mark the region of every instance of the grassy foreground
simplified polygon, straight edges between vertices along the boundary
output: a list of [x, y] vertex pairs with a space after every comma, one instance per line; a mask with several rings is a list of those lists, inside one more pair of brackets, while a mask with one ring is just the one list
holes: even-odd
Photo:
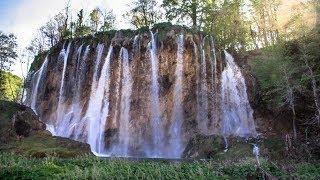
[[123, 179], [230, 179], [261, 178], [266, 174], [274, 176], [282, 179], [286, 179], [294, 177], [298, 179], [316, 179], [320, 177], [320, 166], [316, 164], [296, 164], [294, 168], [294, 172], [290, 173], [281, 171], [275, 164], [268, 162], [262, 158], [260, 159], [262, 170], [257, 170], [254, 158], [247, 158], [236, 162], [226, 161], [222, 162], [208, 161], [182, 162], [148, 161], [150, 160], [138, 161], [132, 161], [120, 159], [107, 160], [98, 158], [91, 155], [83, 156], [76, 158], [70, 158], [66, 159], [50, 157], [40, 159], [4, 153], [0, 153], [0, 179], [104, 179], [108, 178]]

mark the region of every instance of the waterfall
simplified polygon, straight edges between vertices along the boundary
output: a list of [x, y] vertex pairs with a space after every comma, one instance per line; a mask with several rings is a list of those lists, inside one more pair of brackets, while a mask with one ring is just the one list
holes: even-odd
[[[84, 119], [89, 121], [87, 132], [88, 130], [88, 139], [87, 141], [90, 145], [91, 149], [95, 154], [100, 156], [105, 155], [106, 152], [104, 142], [104, 138], [105, 126], [107, 118], [109, 114], [109, 94], [110, 80], [109, 82], [110, 76], [110, 64], [112, 56], [113, 49], [113, 45], [110, 45], [107, 56], [104, 63], [102, 68], [100, 77], [98, 80], [97, 84], [95, 83], [92, 84], [92, 89], [89, 102], [89, 105]], [[97, 75], [98, 67], [100, 63], [103, 50], [103, 45], [98, 45], [98, 50], [97, 61], [95, 66], [95, 70], [93, 80], [94, 82]]]
[[[64, 115], [60, 113], [64, 113], [63, 102], [64, 104], [63, 92], [64, 94], [64, 83], [66, 70], [67, 66], [67, 62], [69, 54], [70, 46], [71, 46], [71, 42], [69, 42], [66, 50], [65, 50], [63, 45], [63, 49], [60, 52], [59, 56], [59, 60], [61, 56], [63, 60], [63, 69], [60, 83], [59, 96], [58, 104], [56, 112], [57, 116], [57, 122], [61, 121], [62, 115]], [[56, 135], [56, 128], [49, 128], [51, 129], [47, 129], [54, 135]], [[50, 127], [53, 126], [49, 124]]]
[[[80, 43], [81, 41], [65, 43], [59, 53], [54, 50], [52, 54], [46, 58], [39, 70], [34, 73], [31, 89], [32, 93], [28, 102], [34, 111], [39, 111], [41, 120], [47, 123], [47, 129], [54, 135], [70, 138], [79, 141], [88, 143], [93, 153], [98, 156], [140, 156], [156, 158], [181, 158], [183, 151], [188, 152], [189, 148], [185, 150], [185, 146], [193, 142], [194, 137], [200, 134], [206, 136], [214, 134], [222, 136], [226, 145], [225, 150], [229, 149], [227, 138], [231, 136], [247, 137], [256, 135], [252, 109], [249, 102], [244, 76], [231, 55], [225, 52], [224, 70], [220, 65], [221, 61], [217, 61], [214, 39], [208, 36], [201, 39], [185, 34], [181, 34], [172, 39], [172, 35], [164, 37], [169, 41], [158, 42], [156, 33], [150, 32], [150, 34], [136, 35], [132, 38], [122, 37], [105, 40], [111, 46], [105, 47], [102, 42], [95, 46]], [[50, 88], [45, 93], [46, 100], [41, 100], [44, 86]], [[161, 43], [161, 50], [157, 46]], [[189, 65], [193, 63], [194, 67]]]
[[132, 84], [132, 79], [130, 71], [128, 52], [126, 48], [121, 48], [120, 53], [120, 57], [123, 70], [122, 73], [122, 80], [121, 85], [122, 83], [121, 97], [119, 125], [119, 140], [115, 154], [117, 154], [123, 156], [128, 156], [129, 143], [130, 139], [130, 131], [129, 127], [130, 121], [130, 106], [131, 102]]
[[[46, 57], [45, 60], [42, 65], [40, 69], [33, 75], [36, 77], [36, 81], [33, 87], [31, 99], [31, 109], [37, 114], [36, 106], [38, 95], [39, 85], [41, 81], [43, 78], [44, 74], [46, 71], [47, 66], [48, 62], [48, 57]], [[36, 75], [38, 76], [36, 76], [34, 75]]]
[[[211, 73], [211, 103], [212, 101], [211, 106], [211, 125], [215, 126], [219, 118], [219, 114], [217, 101], [217, 93], [218, 95], [217, 86], [217, 61], [215, 47], [214, 41], [212, 35], [211, 37], [211, 49], [213, 57], [213, 61], [212, 59], [210, 59]], [[210, 134], [215, 132], [209, 132], [209, 134]]]
[[158, 73], [158, 67], [157, 50], [155, 38], [153, 33], [151, 31], [151, 41], [148, 46], [148, 48], [150, 53], [151, 67], [151, 88], [150, 86], [151, 95], [150, 99], [151, 105], [151, 121], [152, 133], [153, 147], [154, 149], [152, 153], [152, 156], [159, 157], [161, 156], [161, 151], [163, 148], [163, 139], [164, 137], [163, 128], [161, 124], [160, 110], [159, 101], [159, 94]]
[[[102, 55], [104, 47], [104, 45], [102, 44], [98, 44], [96, 49], [97, 58], [96, 58], [94, 67], [93, 76], [91, 82], [92, 82], [90, 94], [89, 105], [90, 107], [90, 99], [93, 99], [95, 95], [95, 93], [97, 86], [97, 82], [99, 77], [98, 76], [98, 71], [101, 60]], [[80, 139], [84, 137], [81, 137], [81, 132], [82, 134], [84, 130], [85, 131], [87, 123], [86, 119], [84, 118], [80, 118], [79, 116], [79, 121], [81, 122], [77, 122], [77, 127], [74, 132], [75, 139]]]
[[183, 150], [182, 139], [181, 135], [182, 135], [183, 110], [182, 104], [183, 92], [183, 61], [184, 41], [184, 37], [182, 33], [178, 38], [177, 41], [178, 48], [177, 49], [177, 63], [175, 73], [175, 80], [173, 96], [173, 104], [174, 102], [171, 119], [170, 136], [170, 152], [169, 157], [171, 157], [175, 158], [180, 157]]
[[255, 157], [257, 164], [258, 167], [260, 167], [260, 163], [259, 158], [260, 154], [260, 150], [257, 144], [252, 144], [253, 146], [253, 151], [252, 149], [253, 154]]
[[75, 90], [75, 94], [73, 97], [71, 108], [71, 112], [69, 113], [72, 113], [71, 120], [69, 120], [70, 124], [69, 125], [69, 129], [65, 131], [67, 132], [66, 137], [71, 137], [72, 133], [76, 133], [79, 129], [77, 126], [79, 121], [81, 118], [82, 107], [81, 104], [82, 84], [85, 77], [85, 73], [87, 69], [87, 65], [86, 62], [90, 48], [89, 44], [86, 48], [82, 59], [81, 61], [81, 54], [83, 45], [81, 45], [78, 50], [77, 64], [77, 68], [75, 72], [76, 82]]
[[64, 109], [66, 110], [61, 113], [68, 112], [65, 114], [60, 114], [60, 118], [58, 123], [56, 126], [55, 134], [64, 137], [70, 137], [75, 129], [76, 129], [76, 125], [78, 121], [80, 118], [81, 111], [80, 106], [81, 84], [86, 68], [86, 60], [89, 49], [89, 47], [86, 48], [83, 58], [81, 58], [81, 54], [83, 45], [81, 45], [77, 50], [77, 62], [74, 77], [75, 75], [75, 84], [73, 92], [74, 93], [71, 106], [70, 109]]
[[[61, 103], [63, 103], [63, 99], [64, 87], [65, 76], [67, 65], [70, 47], [71, 46], [71, 42], [70, 42], [67, 47], [67, 50], [63, 49], [62, 50], [60, 53], [61, 56], [63, 56], [63, 69], [60, 83], [59, 98], [58, 106], [61, 106]], [[58, 110], [60, 110], [59, 107]]]
[[216, 88], [217, 84], [217, 58], [216, 54], [215, 45], [213, 38], [214, 37], [211, 37], [212, 47], [212, 51], [214, 59], [213, 64], [214, 62], [213, 66], [214, 64], [214, 75], [213, 75], [214, 77], [215, 91], [217, 90], [217, 86]]
[[221, 78], [221, 100], [222, 118], [221, 133], [225, 136], [234, 135], [242, 137], [247, 137], [251, 135], [256, 136], [256, 132], [253, 117], [253, 111], [250, 105], [247, 94], [247, 90], [244, 78], [242, 75], [241, 70], [234, 61], [233, 57], [225, 51], [226, 66], [222, 73]]
[[140, 35], [135, 35], [132, 47], [133, 47], [133, 51], [134, 51], [138, 50], [136, 49], [138, 45], [139, 41]]
[[204, 133], [207, 134], [208, 132], [208, 103], [207, 76], [207, 72], [206, 61], [204, 45], [205, 45], [205, 38], [204, 37], [201, 47], [201, 48], [200, 68], [199, 69], [200, 73], [199, 73], [197, 82], [198, 82], [197, 105], [198, 103], [197, 115], [198, 129]]

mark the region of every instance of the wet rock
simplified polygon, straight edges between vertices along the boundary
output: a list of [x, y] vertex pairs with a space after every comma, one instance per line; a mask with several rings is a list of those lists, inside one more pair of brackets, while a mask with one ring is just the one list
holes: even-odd
[[170, 79], [169, 75], [163, 75], [159, 77], [160, 81], [159, 79], [159, 86], [161, 87], [160, 90], [160, 94], [163, 95], [169, 91], [173, 84], [172, 80], [171, 82]]
[[109, 147], [118, 140], [117, 136], [118, 132], [118, 129], [107, 129], [105, 132], [104, 137], [105, 135], [105, 144], [107, 148]]

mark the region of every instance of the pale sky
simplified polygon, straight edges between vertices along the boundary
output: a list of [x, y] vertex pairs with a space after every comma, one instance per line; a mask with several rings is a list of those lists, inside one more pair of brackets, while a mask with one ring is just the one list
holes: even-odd
[[[0, 0], [0, 30], [6, 33], [13, 33], [17, 38], [19, 49], [20, 52], [29, 44], [34, 35], [41, 26], [45, 24], [48, 20], [58, 13], [64, 10], [68, 0]], [[121, 29], [132, 28], [129, 22], [121, 16], [129, 9], [128, 6], [133, 0], [70, 0], [71, 8], [73, 12], [73, 18], [75, 18], [78, 11], [83, 8], [87, 13], [96, 7], [100, 7], [102, 9], [112, 9], [117, 18], [115, 23], [117, 29]], [[12, 68], [14, 74], [21, 76], [21, 68], [19, 63], [16, 63]], [[26, 72], [26, 68], [22, 71]]]

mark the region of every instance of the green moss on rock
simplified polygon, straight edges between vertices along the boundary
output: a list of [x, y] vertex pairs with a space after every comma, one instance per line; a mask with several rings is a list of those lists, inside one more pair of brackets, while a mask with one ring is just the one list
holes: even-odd
[[[45, 124], [39, 121], [38, 118], [33, 111], [29, 108], [25, 106], [17, 104], [12, 102], [0, 101], [0, 153], [3, 152], [12, 153], [22, 155], [29, 157], [36, 157], [41, 158], [50, 156], [67, 158], [65, 157], [75, 157], [81, 155], [87, 154], [91, 154], [90, 150], [89, 145], [71, 140], [66, 138], [58, 137], [53, 137], [50, 132], [45, 130]], [[17, 123], [22, 122], [24, 123]]]

